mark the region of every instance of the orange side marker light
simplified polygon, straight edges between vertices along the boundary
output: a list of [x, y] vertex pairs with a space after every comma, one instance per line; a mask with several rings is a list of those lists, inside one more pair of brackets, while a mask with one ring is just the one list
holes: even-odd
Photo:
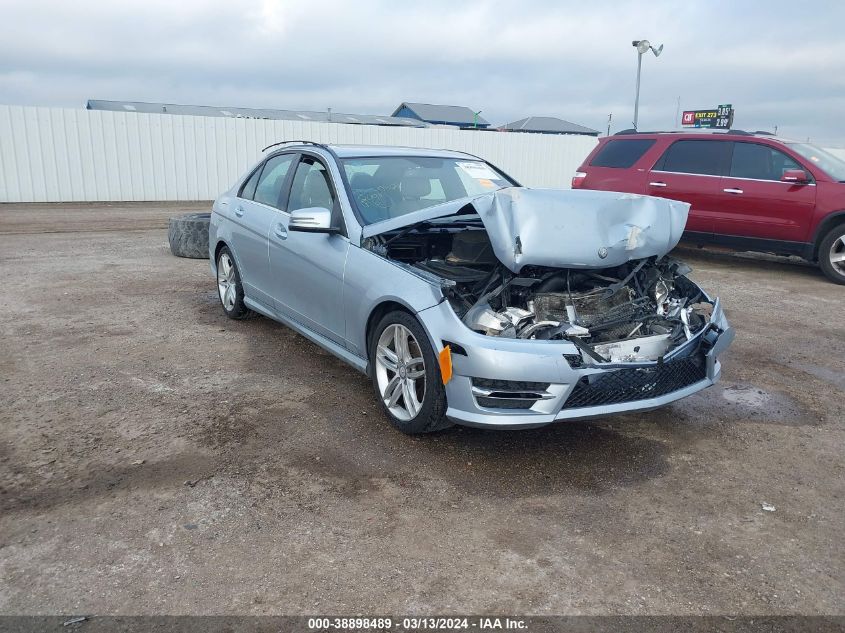
[[438, 357], [442, 381], [445, 386], [452, 378], [452, 367], [451, 350], [449, 345], [446, 345], [439, 353]]

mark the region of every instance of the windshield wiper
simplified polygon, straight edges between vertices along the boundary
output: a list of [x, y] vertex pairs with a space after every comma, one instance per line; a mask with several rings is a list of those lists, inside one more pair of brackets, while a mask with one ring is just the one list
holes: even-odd
[[389, 244], [416, 229], [431, 224], [431, 220], [422, 220], [424, 221], [417, 222], [407, 226], [401, 231], [392, 237], [385, 241], [385, 244]]
[[389, 244], [415, 230], [425, 228], [430, 228], [439, 226], [459, 224], [474, 224], [481, 221], [477, 214], [473, 213], [472, 217], [448, 216], [445, 218], [436, 218], [429, 220], [423, 220], [419, 222], [411, 224], [405, 227], [400, 232], [386, 240], [384, 244]]

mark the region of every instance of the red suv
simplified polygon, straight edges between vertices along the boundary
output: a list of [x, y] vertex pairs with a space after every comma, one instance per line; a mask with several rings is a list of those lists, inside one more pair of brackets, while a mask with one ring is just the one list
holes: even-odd
[[697, 244], [717, 244], [735, 248], [799, 256], [817, 264], [832, 281], [845, 285], [845, 161], [813, 145], [784, 140], [762, 133], [750, 133], [733, 130], [721, 133], [656, 132], [652, 133], [623, 132], [601, 139], [573, 178], [571, 187], [653, 195], [688, 202], [691, 208], [684, 237]]

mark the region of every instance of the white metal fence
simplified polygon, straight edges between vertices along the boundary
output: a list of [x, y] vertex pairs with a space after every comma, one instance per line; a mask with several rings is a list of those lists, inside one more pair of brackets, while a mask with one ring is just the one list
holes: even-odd
[[251, 164], [257, 160], [263, 147], [281, 140], [310, 140], [327, 143], [396, 145], [460, 150], [478, 155], [501, 167], [527, 186], [568, 188], [573, 173], [597, 142], [594, 137], [490, 132], [437, 128], [404, 128], [313, 122], [221, 118], [15, 106], [0, 106], [0, 202], [211, 200], [228, 187]]
[[[527, 186], [569, 188], [572, 175], [597, 141], [594, 137], [473, 131], [444, 128], [408, 128], [316, 122], [221, 118], [0, 105], [0, 202], [204, 200], [213, 199], [259, 158], [261, 148], [281, 140], [311, 140], [324, 143], [396, 145], [461, 150], [483, 157], [505, 170]], [[845, 160], [845, 149], [828, 150]]]

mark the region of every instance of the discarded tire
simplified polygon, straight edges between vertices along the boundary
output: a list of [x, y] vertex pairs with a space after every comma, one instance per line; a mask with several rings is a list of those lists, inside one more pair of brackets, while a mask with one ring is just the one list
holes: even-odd
[[209, 259], [209, 229], [210, 213], [193, 213], [177, 217], [170, 218], [168, 235], [171, 252], [176, 256], [188, 258]]

